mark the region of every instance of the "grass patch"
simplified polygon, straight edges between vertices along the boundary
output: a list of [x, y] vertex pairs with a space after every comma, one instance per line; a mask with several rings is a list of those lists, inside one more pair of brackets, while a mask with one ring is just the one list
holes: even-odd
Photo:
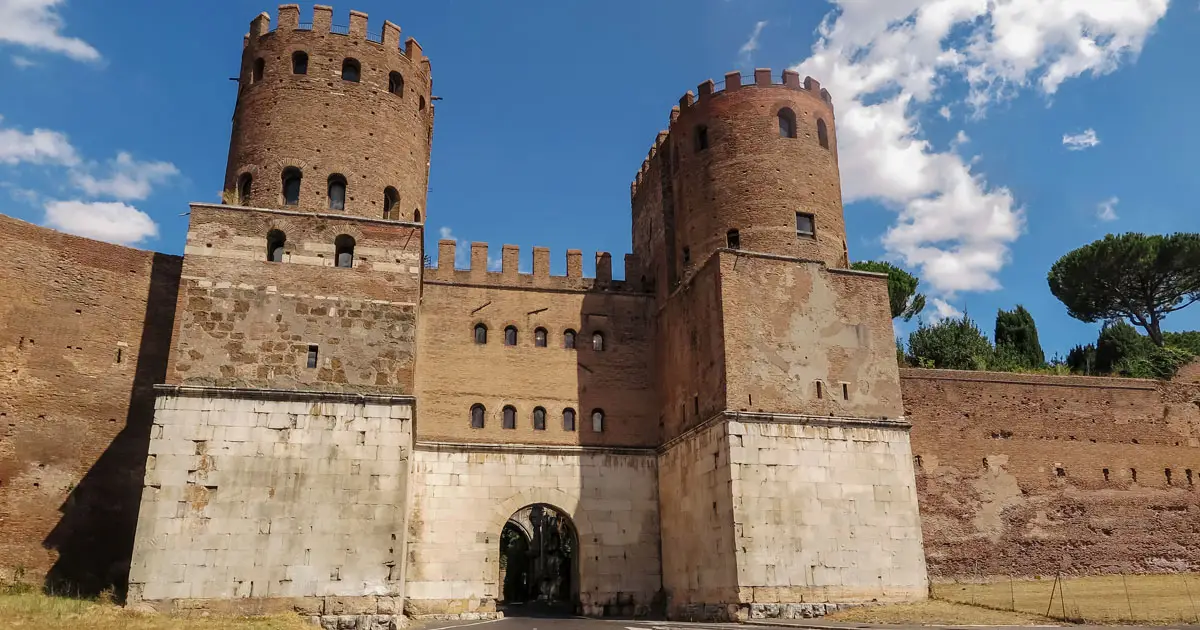
[[1172, 574], [1168, 575], [1111, 575], [1063, 579], [1056, 588], [1054, 579], [999, 581], [987, 583], [938, 583], [933, 586], [934, 598], [1036, 615], [1048, 614], [1053, 618], [1099, 624], [1128, 623], [1149, 624], [1196, 623], [1200, 616], [1200, 574]]
[[0, 591], [0, 628], [56, 629], [133, 630], [312, 630], [312, 626], [298, 615], [280, 615], [269, 617], [247, 618], [221, 617], [186, 617], [137, 613], [106, 602], [50, 596], [35, 591], [15, 589], [7, 592]]
[[892, 624], [919, 624], [1006, 625], [1044, 625], [1055, 621], [1041, 616], [1016, 612], [993, 610], [985, 608], [935, 599], [916, 603], [858, 607], [842, 611], [824, 617], [829, 621], [863, 623]]

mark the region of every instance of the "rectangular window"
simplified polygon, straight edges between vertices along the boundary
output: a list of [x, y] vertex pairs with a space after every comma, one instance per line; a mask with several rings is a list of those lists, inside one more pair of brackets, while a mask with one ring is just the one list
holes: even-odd
[[307, 360], [307, 367], [312, 369], [317, 367], [318, 357], [318, 345], [311, 345], [308, 347]]
[[815, 237], [815, 218], [813, 214], [796, 212], [796, 230], [798, 236]]
[[690, 263], [690, 250], [688, 247], [684, 247], [682, 251], [683, 259], [683, 264], [686, 265]]
[[849, 400], [849, 391], [847, 383], [841, 383], [843, 400]]

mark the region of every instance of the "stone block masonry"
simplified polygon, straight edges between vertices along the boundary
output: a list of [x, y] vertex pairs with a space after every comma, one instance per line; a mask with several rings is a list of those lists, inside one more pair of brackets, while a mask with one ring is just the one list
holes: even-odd
[[358, 615], [375, 623], [375, 616], [399, 614], [404, 591], [406, 513], [413, 407], [411, 398], [268, 390], [236, 390], [164, 386], [159, 388], [130, 577], [130, 603], [148, 603], [159, 609], [205, 607], [207, 600], [231, 600], [233, 608], [255, 613], [265, 608], [282, 608], [320, 617]]

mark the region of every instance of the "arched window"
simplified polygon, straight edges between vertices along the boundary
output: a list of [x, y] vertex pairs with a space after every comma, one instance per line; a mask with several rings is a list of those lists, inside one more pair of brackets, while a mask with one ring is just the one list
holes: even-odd
[[544, 408], [538, 407], [533, 410], [533, 426], [534, 430], [544, 431], [546, 428], [546, 412]]
[[600, 409], [595, 409], [592, 413], [592, 431], [598, 433], [603, 432], [604, 420], [604, 412]]
[[565, 331], [563, 336], [564, 342], [563, 347], [566, 349], [575, 349], [576, 345], [576, 331], [569, 329]]
[[353, 268], [355, 239], [348, 235], [343, 234], [336, 237], [335, 242], [335, 254], [336, 266], [340, 268]]
[[295, 51], [292, 56], [292, 60], [293, 74], [299, 75], [303, 75], [307, 74], [309, 58], [306, 52], [300, 51]]
[[390, 219], [397, 218], [394, 214], [396, 211], [396, 206], [399, 201], [399, 193], [394, 187], [387, 187], [384, 192], [383, 219]]
[[252, 186], [252, 175], [249, 173], [243, 173], [239, 178], [237, 187], [238, 201], [239, 205], [248, 205]]
[[592, 347], [594, 351], [601, 352], [605, 350], [605, 339], [603, 333], [599, 332], [594, 332], [592, 338]]
[[515, 346], [517, 343], [517, 328], [514, 326], [507, 326], [504, 331], [504, 344], [507, 346]]
[[271, 229], [267, 235], [267, 260], [270, 262], [282, 262], [286, 240], [286, 236], [283, 231], [276, 229]]
[[297, 167], [286, 167], [282, 174], [284, 204], [290, 206], [298, 205], [301, 189], [302, 173]]
[[256, 83], [262, 81], [265, 70], [265, 62], [263, 58], [259, 58], [255, 60], [253, 68], [251, 82]]
[[426, 105], [426, 100], [424, 96], [422, 95], [419, 99], [419, 110], [422, 111], [425, 109]]
[[485, 420], [486, 408], [481, 404], [476, 404], [471, 407], [470, 413], [471, 421], [471, 427], [475, 429], [481, 429], [485, 427]]
[[736, 229], [732, 229], [727, 232], [727, 247], [731, 249], [740, 249], [740, 232]]
[[543, 348], [547, 347], [547, 338], [548, 334], [547, 329], [538, 327], [540, 328], [535, 329], [535, 347]]
[[339, 174], [332, 174], [328, 180], [328, 188], [329, 210], [344, 210], [347, 190], [347, 182], [345, 177]]
[[388, 92], [403, 97], [404, 80], [401, 74], [394, 71], [389, 74]]
[[830, 148], [827, 125], [823, 119], [817, 119], [817, 127], [819, 144], [824, 148], [828, 149]]
[[503, 429], [516, 429], [516, 409], [512, 406], [505, 406], [503, 409]]
[[563, 409], [563, 430], [572, 432], [576, 430], [576, 413], [574, 409], [570, 408]]
[[474, 341], [476, 344], [483, 345], [487, 343], [487, 334], [488, 330], [486, 325], [479, 323], [474, 328]]
[[780, 138], [797, 138], [797, 126], [795, 113], [789, 108], [783, 108], [778, 112], [779, 132]]
[[422, 215], [420, 210], [418, 209], [414, 211], [414, 222], [420, 223], [422, 219]]
[[355, 59], [351, 58], [347, 58], [343, 61], [342, 68], [342, 79], [346, 81], [355, 82], [359, 82], [361, 75], [361, 68], [360, 63]]
[[709, 145], [708, 129], [705, 125], [700, 125], [695, 128], [695, 144], [697, 152], [707, 149]]

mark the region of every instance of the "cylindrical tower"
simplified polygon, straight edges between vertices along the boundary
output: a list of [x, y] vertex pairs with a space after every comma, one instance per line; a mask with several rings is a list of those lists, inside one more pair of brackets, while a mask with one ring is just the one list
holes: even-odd
[[[698, 86], [698, 96], [689, 91], [672, 112], [669, 132], [660, 135], [633, 187], [635, 249], [652, 267], [646, 270], [673, 285], [720, 247], [820, 261], [831, 267], [848, 266], [833, 108], [829, 94], [812, 78], [802, 81], [795, 71], [782, 72], [782, 83], [773, 83], [770, 70], [758, 69], [751, 84], [743, 85], [741, 73], [728, 73], [722, 91], [710, 80]], [[650, 215], [662, 215], [662, 250], [651, 236], [655, 230]]]
[[386, 21], [377, 35], [368, 34], [367, 14], [351, 10], [348, 27], [333, 25], [331, 7], [315, 5], [311, 24], [301, 22], [298, 5], [280, 5], [277, 28], [270, 30], [270, 16], [264, 12], [252, 21], [245, 42], [226, 175], [224, 201], [230, 204], [416, 222], [424, 222], [433, 121], [431, 66], [416, 41], [410, 38], [400, 48], [400, 27]]

